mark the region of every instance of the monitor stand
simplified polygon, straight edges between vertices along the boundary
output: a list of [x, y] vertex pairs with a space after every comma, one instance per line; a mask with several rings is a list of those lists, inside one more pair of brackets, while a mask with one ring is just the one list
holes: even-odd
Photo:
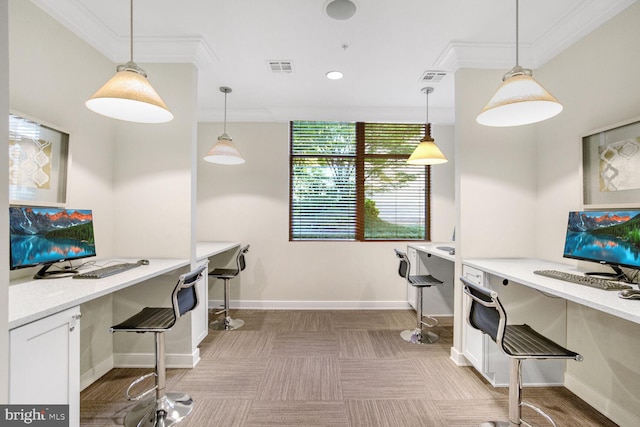
[[43, 265], [43, 267], [32, 277], [35, 279], [41, 279], [60, 278], [67, 277], [78, 273], [78, 271], [73, 269], [67, 269], [48, 271], [48, 269], [55, 263], [48, 263]]
[[586, 272], [585, 275], [590, 276], [594, 276], [611, 277], [619, 281], [629, 281], [629, 280], [625, 273], [621, 269], [618, 265], [608, 264], [614, 271], [613, 273], [609, 272]]

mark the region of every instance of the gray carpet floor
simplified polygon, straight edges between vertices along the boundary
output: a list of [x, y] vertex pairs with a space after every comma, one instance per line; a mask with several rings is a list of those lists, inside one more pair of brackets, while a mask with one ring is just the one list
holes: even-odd
[[[405, 342], [399, 336], [400, 331], [415, 326], [415, 312], [407, 310], [304, 311], [236, 310], [231, 317], [244, 319], [246, 325], [235, 331], [211, 331], [201, 345], [201, 362], [193, 369], [168, 369], [167, 391], [187, 392], [194, 400], [194, 410], [179, 425], [186, 426], [347, 426], [355, 427], [398, 426], [477, 426], [486, 420], [507, 420], [508, 389], [491, 387], [473, 368], [456, 366], [449, 358], [453, 330], [447, 323], [435, 329], [442, 338], [436, 344], [418, 345]], [[86, 426], [107, 426], [122, 425], [124, 416], [134, 403], [124, 400], [124, 393], [131, 381], [149, 370], [115, 368], [81, 393], [81, 425]], [[524, 388], [523, 399], [545, 409], [560, 426], [612, 426], [616, 425], [563, 387]], [[547, 426], [546, 421], [530, 409], [524, 408], [523, 418], [536, 426]]]

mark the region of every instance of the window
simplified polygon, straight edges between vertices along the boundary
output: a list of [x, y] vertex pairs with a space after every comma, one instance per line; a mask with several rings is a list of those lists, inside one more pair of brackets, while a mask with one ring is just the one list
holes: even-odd
[[290, 240], [353, 240], [360, 241], [383, 240], [429, 240], [430, 167], [407, 165], [406, 161], [422, 138], [425, 128], [423, 124], [359, 123], [294, 121], [290, 123]]

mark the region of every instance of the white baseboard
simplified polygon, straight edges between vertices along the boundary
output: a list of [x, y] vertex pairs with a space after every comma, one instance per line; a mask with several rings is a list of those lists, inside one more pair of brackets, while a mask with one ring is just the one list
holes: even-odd
[[628, 410], [620, 406], [615, 402], [611, 400], [609, 396], [604, 395], [581, 381], [577, 378], [569, 374], [565, 374], [564, 385], [568, 389], [611, 420], [622, 427], [631, 427], [640, 426], [640, 417], [632, 413]]
[[80, 383], [80, 390], [83, 390], [111, 370], [114, 366], [114, 360], [112, 355], [106, 359], [100, 362], [87, 371], [81, 374]]
[[207, 337], [208, 333], [208, 328], [205, 328], [196, 338], [196, 345], [200, 345], [201, 342]]
[[[136, 368], [140, 367], [151, 368], [155, 367], [155, 353], [117, 353], [113, 355], [113, 367], [120, 368]], [[198, 347], [192, 354], [165, 354], [165, 363], [167, 368], [192, 368], [196, 366], [200, 359]]]
[[463, 354], [453, 347], [451, 347], [450, 354], [450, 358], [456, 365], [457, 366], [472, 366], [472, 365]]
[[[397, 309], [409, 309], [410, 307], [407, 301], [278, 301], [272, 300], [266, 301], [258, 300], [250, 301], [244, 300], [240, 301], [234, 300], [229, 303], [231, 309], [250, 309], [297, 310], [337, 310], [376, 309], [380, 310]], [[212, 309], [217, 308], [222, 306], [223, 300], [208, 300], [208, 307]]]

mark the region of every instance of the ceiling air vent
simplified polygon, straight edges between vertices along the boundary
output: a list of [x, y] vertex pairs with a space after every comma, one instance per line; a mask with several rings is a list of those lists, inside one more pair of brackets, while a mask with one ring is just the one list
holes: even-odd
[[446, 75], [446, 71], [425, 71], [421, 77], [420, 81], [424, 83], [432, 83], [441, 81]]
[[267, 61], [270, 69], [274, 73], [292, 73], [293, 69], [293, 65], [292, 61], [275, 60]]

